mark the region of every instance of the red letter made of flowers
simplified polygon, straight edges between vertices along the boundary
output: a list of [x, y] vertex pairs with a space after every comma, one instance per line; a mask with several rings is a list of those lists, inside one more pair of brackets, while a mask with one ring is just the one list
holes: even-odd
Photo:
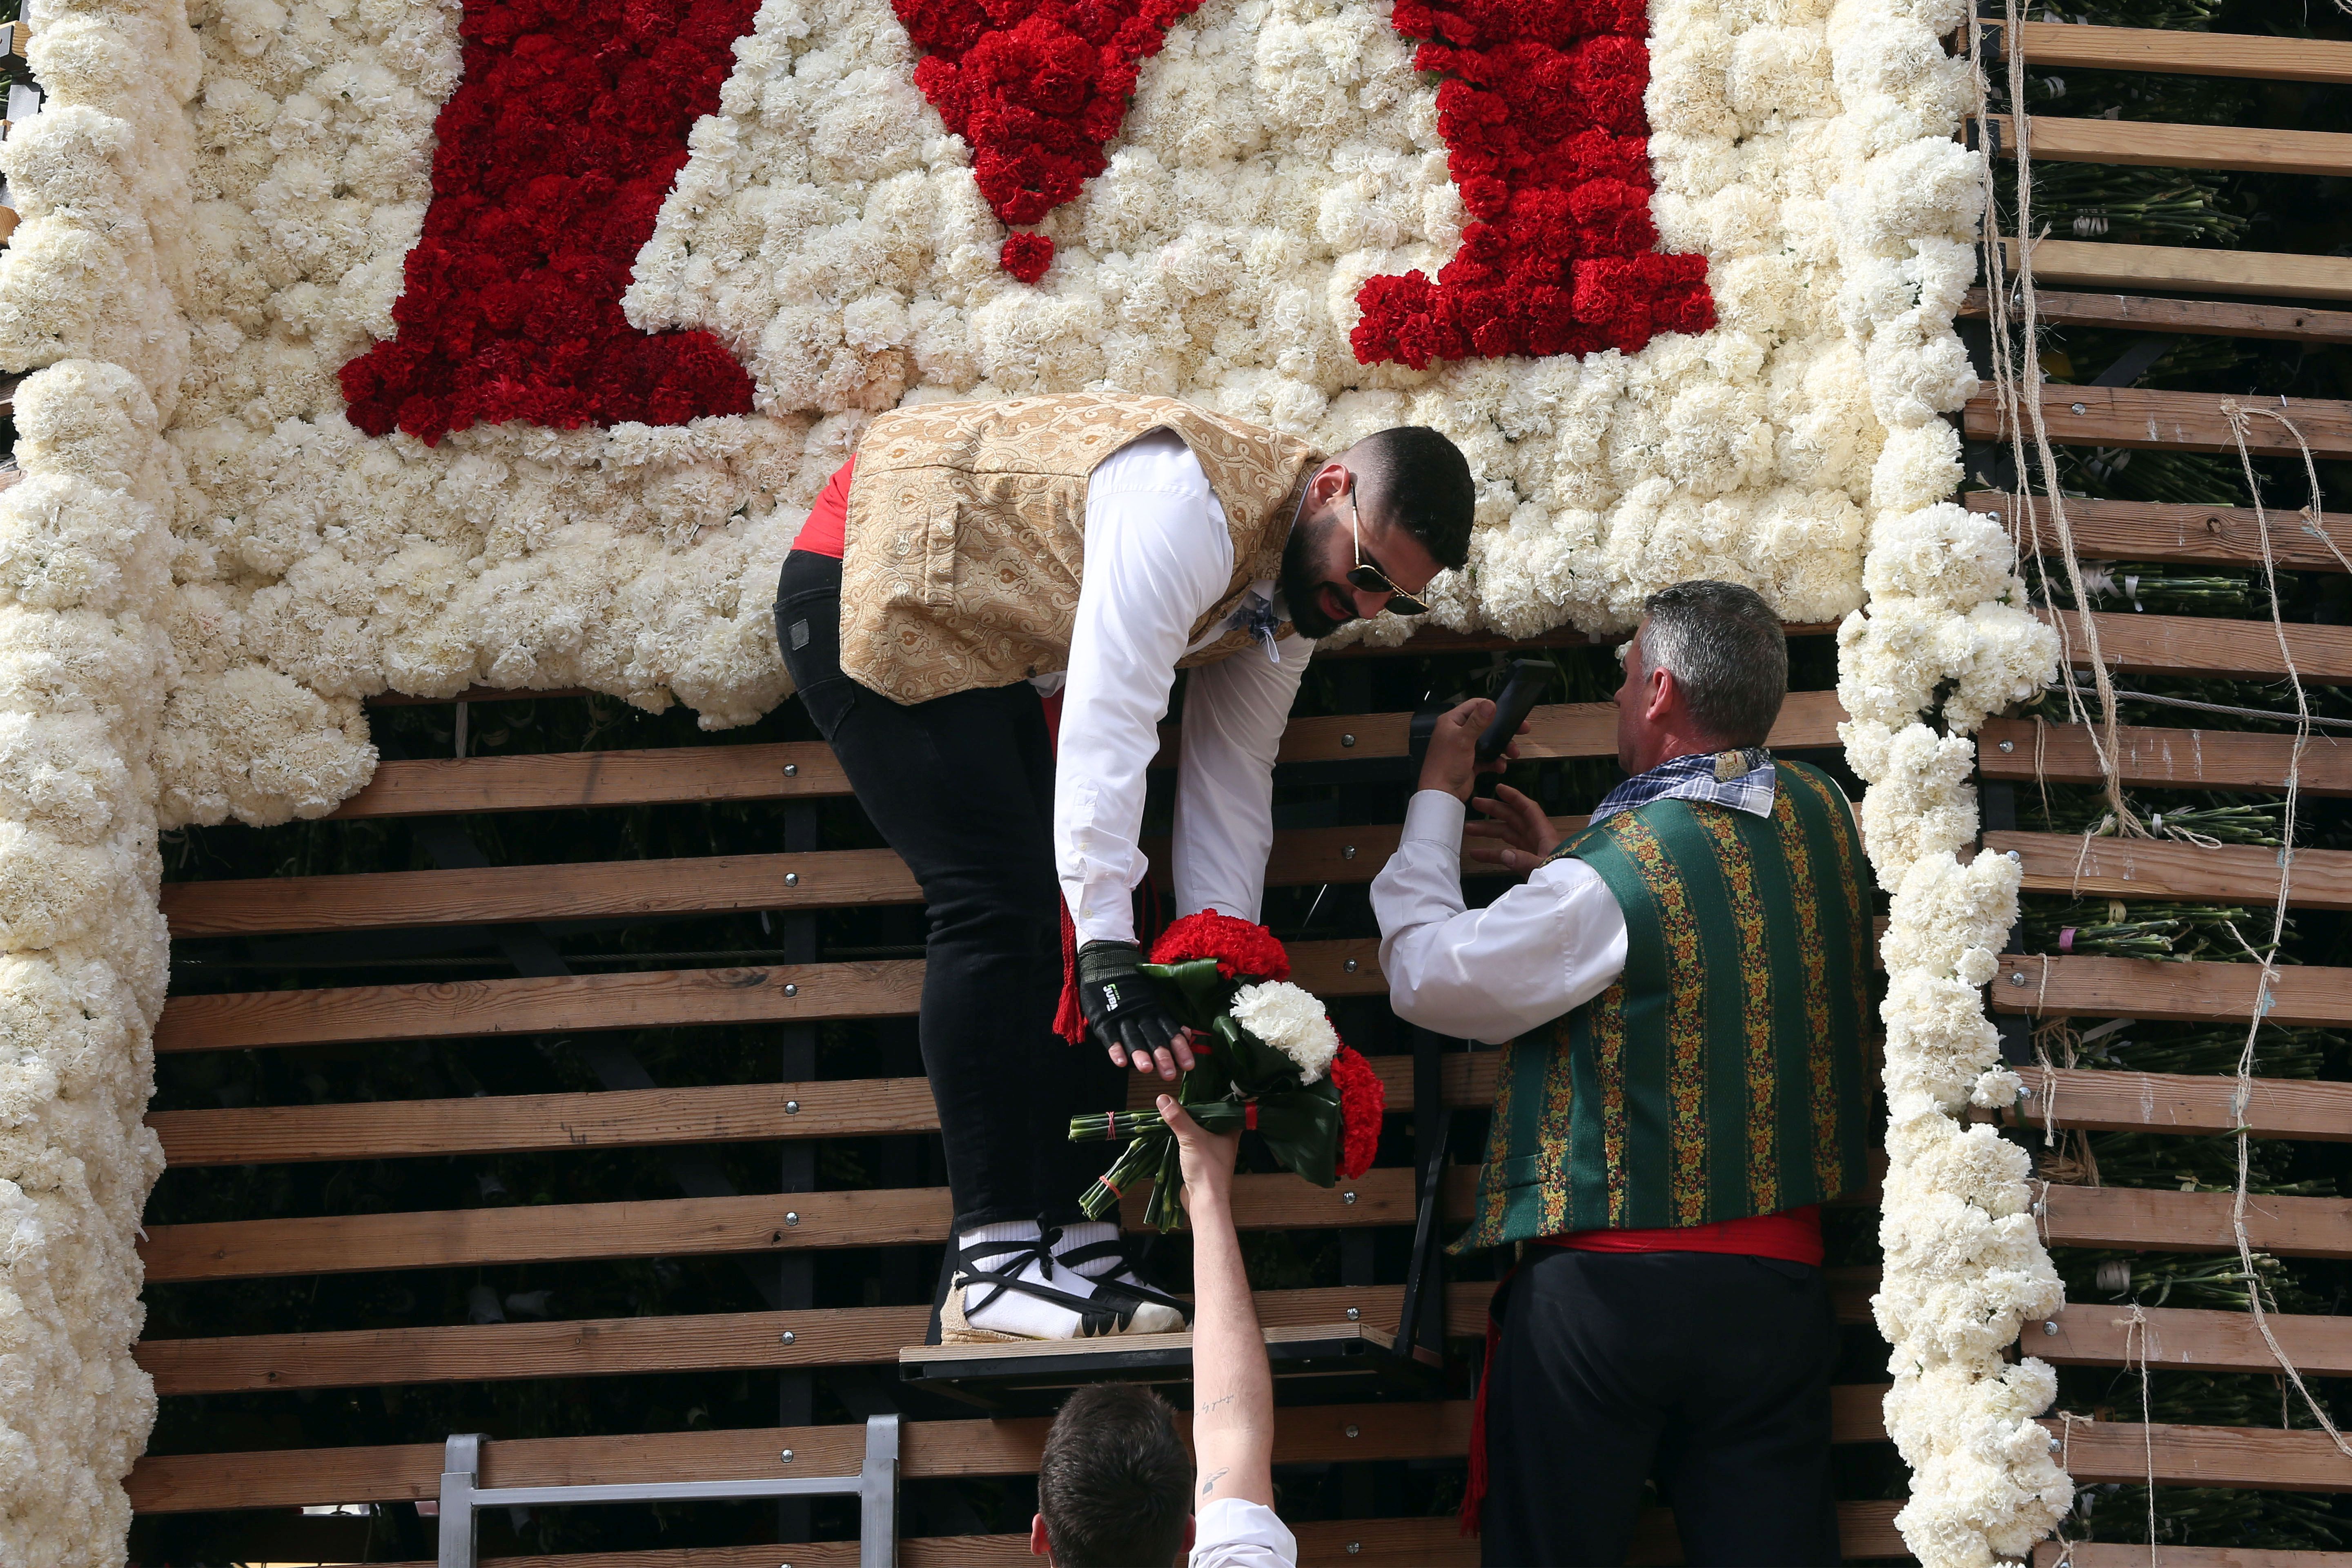
[[394, 311], [398, 334], [346, 364], [340, 374], [352, 423], [376, 436], [398, 427], [433, 445], [453, 428], [514, 420], [562, 429], [633, 421], [674, 426], [698, 416], [750, 413], [751, 379], [712, 333], [697, 331], [649, 335], [628, 325], [619, 302], [676, 174], [688, 157], [687, 133], [696, 119], [715, 110], [732, 59], [731, 42], [751, 26], [756, 0], [465, 0], [463, 79], [437, 118], [432, 198]]
[[1458, 251], [1433, 281], [1420, 270], [1370, 279], [1356, 296], [1362, 314], [1350, 340], [1360, 363], [1399, 362], [1419, 370], [1433, 360], [1640, 350], [1657, 331], [1703, 332], [1716, 321], [1704, 256], [1656, 252], [1643, 95], [1650, 76], [1643, 0], [1397, 0], [1391, 25], [1422, 41], [1415, 67], [1446, 76], [1438, 94], [1440, 130], [1449, 150], [1449, 168], [1471, 218]]

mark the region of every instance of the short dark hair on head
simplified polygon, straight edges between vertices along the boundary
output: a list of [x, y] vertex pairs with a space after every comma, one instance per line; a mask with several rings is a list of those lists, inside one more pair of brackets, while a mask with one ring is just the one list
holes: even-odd
[[1777, 616], [1755, 590], [1727, 582], [1693, 579], [1661, 590], [1645, 599], [1642, 648], [1646, 668], [1669, 669], [1677, 679], [1693, 719], [1717, 742], [1740, 748], [1764, 745], [1787, 693], [1788, 666], [1785, 637]]
[[1157, 1394], [1133, 1384], [1108, 1383], [1081, 1387], [1070, 1395], [1056, 1416], [1045, 1441], [1038, 1479], [1038, 1500], [1054, 1562], [1060, 1568], [1160, 1568], [1173, 1563], [1181, 1549], [1190, 1500], [1191, 1461], [1174, 1429], [1171, 1407]]
[[1436, 429], [1411, 425], [1381, 430], [1352, 446], [1346, 459], [1365, 488], [1360, 503], [1412, 534], [1441, 566], [1458, 571], [1465, 565], [1475, 502], [1475, 485], [1465, 458], [1453, 441]]

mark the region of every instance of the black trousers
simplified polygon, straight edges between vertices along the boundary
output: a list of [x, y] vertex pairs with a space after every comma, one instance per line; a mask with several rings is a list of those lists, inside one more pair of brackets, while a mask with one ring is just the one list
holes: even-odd
[[1675, 1519], [1689, 1565], [1817, 1565], [1840, 1562], [1831, 1470], [1830, 1381], [1837, 1357], [1837, 1330], [1820, 1269], [1779, 1260], [1701, 1253], [1602, 1253], [1534, 1247], [1497, 1300], [1501, 1336], [1486, 1382], [1488, 1490], [1483, 1512], [1483, 1563], [1492, 1568], [1625, 1563], [1645, 1479], [1654, 1478]]
[[1026, 682], [902, 705], [856, 684], [839, 667], [840, 560], [793, 551], [782, 569], [776, 611], [782, 654], [808, 713], [835, 752], [866, 814], [918, 879], [928, 906], [927, 966], [919, 1016], [920, 1049], [939, 1111], [958, 1229], [1013, 1220], [1078, 1221], [1077, 1197], [1117, 1152], [1113, 1144], [1070, 1142], [1069, 1118], [1123, 1107], [1124, 1076], [1092, 1042], [1073, 1047], [1051, 1031], [1062, 984], [1060, 892], [1052, 858], [1053, 752], [1038, 694]]

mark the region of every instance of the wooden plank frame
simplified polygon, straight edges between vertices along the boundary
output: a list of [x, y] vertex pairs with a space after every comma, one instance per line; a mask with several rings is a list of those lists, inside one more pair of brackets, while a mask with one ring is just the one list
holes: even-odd
[[[2252, 963], [2192, 961], [2184, 963], [2074, 955], [2004, 955], [1989, 994], [1994, 1012], [2053, 1017], [2130, 1018], [2153, 1022], [2246, 1022], [2255, 1005], [2259, 967]], [[2265, 1021], [2282, 1026], [2339, 1026], [2352, 1016], [2352, 968], [2282, 965], [2273, 982]]]
[[2016, 48], [2036, 65], [2057, 67], [2352, 85], [2352, 44], [2336, 40], [2280, 37], [2252, 35], [2026, 21], [2017, 27]]
[[[2236, 1079], [2209, 1075], [2158, 1074], [2119, 1070], [2043, 1069], [2035, 1065], [2016, 1068], [2031, 1096], [2017, 1110], [2021, 1121], [2098, 1131], [2166, 1131], [2194, 1135], [2234, 1132], [2242, 1124], [2234, 1107]], [[2323, 1142], [2352, 1142], [2352, 1083], [2320, 1080], [2254, 1079], [2242, 1122], [2253, 1136]]]
[[[2044, 384], [2040, 386], [2042, 424], [2053, 444], [2234, 454], [2239, 447], [2223, 406], [2233, 405], [2246, 414], [2245, 448], [2254, 456], [2296, 456], [2301, 449], [2284, 420], [2290, 421], [2317, 458], [2352, 457], [2352, 403], [2337, 400], [2238, 397], [2204, 393]], [[1963, 432], [1969, 439], [2006, 441], [2010, 433], [1990, 390], [1970, 398], [1962, 411]]]
[[[2331, 684], [2352, 683], [2352, 628], [2299, 624], [2274, 627], [2270, 622], [2120, 612], [2094, 612], [2090, 618], [2098, 637], [2098, 658], [2111, 671], [2250, 678], [2259, 679], [2285, 679], [2290, 658], [2295, 673], [2305, 681]], [[2060, 631], [2062, 656], [2079, 668], [2087, 668], [2091, 650], [2078, 613], [2042, 611], [2042, 617]]]
[[[2263, 522], [2252, 508], [2214, 507], [2069, 498], [2064, 509], [2078, 553], [2086, 558], [2137, 562], [2259, 565], [2263, 558]], [[2352, 514], [2331, 512], [2313, 521], [2305, 512], [2282, 510], [2268, 513], [2269, 549], [2278, 569], [2342, 573], [2352, 555]], [[2030, 497], [2021, 507], [2014, 497], [1998, 491], [1975, 491], [1959, 498], [1966, 509], [2000, 518], [2021, 551], [2055, 551], [2055, 520], [2042, 516], [2043, 500]]]
[[[2113, 758], [2120, 783], [2135, 787], [2282, 792], [2292, 762], [2303, 794], [2330, 796], [2352, 795], [2352, 736], [2314, 731], [2298, 749], [2294, 735], [2187, 728], [2120, 726]], [[2050, 724], [2031, 720], [1993, 720], [1986, 723], [1978, 735], [1979, 770], [1985, 779], [2030, 783], [2097, 784], [2104, 780], [2096, 735], [2084, 726]]]
[[[2352, 172], [2352, 133], [2033, 115], [2029, 121], [2032, 158], [2041, 161], [2335, 177]], [[2012, 116], [1992, 115], [1984, 122], [1995, 128], [1999, 155], [2014, 157], [2018, 137]]]
[[[2127, 1304], [2070, 1303], [2053, 1318], [2027, 1323], [2021, 1349], [2054, 1364], [2126, 1366], [2145, 1359], [2152, 1369], [2274, 1373], [2276, 1362], [2248, 1312], [2168, 1308], [2143, 1309], [2137, 1322]], [[2265, 1318], [2298, 1372], [2312, 1376], [2352, 1376], [2352, 1317], [2270, 1314]]]
[[[2215, 302], [2156, 296], [2037, 289], [2035, 293], [2036, 320], [2042, 324], [2087, 326], [2171, 334], [2214, 335], [2311, 342], [2352, 342], [2352, 312], [2302, 307]], [[1963, 319], [1986, 319], [1990, 312], [1987, 290], [1980, 287], [1969, 291], [1958, 314]]]
[[[2303, 255], [2052, 239], [2041, 239], [2032, 247], [2038, 284], [2063, 288], [2151, 289], [2311, 300], [2352, 300], [2352, 259]], [[2012, 277], [2017, 269], [2018, 243], [2012, 237], [2000, 240], [2006, 269]]]
[[[2279, 852], [2260, 847], [2232, 846], [2207, 848], [2170, 840], [2086, 839], [2079, 836], [1995, 831], [1982, 836], [1987, 852], [2018, 854], [2025, 869], [2025, 891], [2118, 899], [2215, 900], [2268, 905], [2277, 897], [2281, 879]], [[2289, 899], [2293, 908], [2352, 909], [2352, 851], [2301, 850], [2295, 853]]]

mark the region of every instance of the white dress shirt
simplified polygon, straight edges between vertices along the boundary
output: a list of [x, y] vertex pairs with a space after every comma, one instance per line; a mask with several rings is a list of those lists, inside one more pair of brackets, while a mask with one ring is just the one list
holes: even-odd
[[1239, 1499], [1223, 1498], [1211, 1502], [1197, 1514], [1195, 1542], [1189, 1561], [1189, 1568], [1297, 1568], [1297, 1548], [1295, 1536], [1270, 1507]]
[[1444, 791], [1423, 790], [1412, 797], [1398, 848], [1371, 884], [1370, 901], [1382, 935], [1380, 960], [1397, 1016], [1440, 1034], [1498, 1045], [1564, 1015], [1606, 989], [1624, 968], [1629, 940], [1622, 908], [1597, 872], [1575, 858], [1549, 861], [1484, 910], [1466, 910], [1461, 886], [1465, 802]]
[[[1148, 868], [1139, 843], [1148, 766], [1157, 752], [1179, 658], [1255, 614], [1260, 622], [1277, 609], [1273, 581], [1253, 584], [1242, 610], [1193, 640], [1191, 627], [1226, 594], [1235, 564], [1226, 518], [1197, 459], [1174, 433], [1161, 430], [1129, 444], [1096, 467], [1088, 482], [1085, 560], [1060, 721], [1055, 787], [1055, 869], [1080, 942], [1134, 939], [1131, 894]], [[1255, 921], [1271, 845], [1271, 767], [1313, 642], [1296, 635], [1192, 670], [1181, 732], [1172, 851], [1173, 890], [1180, 914], [1209, 909]]]

